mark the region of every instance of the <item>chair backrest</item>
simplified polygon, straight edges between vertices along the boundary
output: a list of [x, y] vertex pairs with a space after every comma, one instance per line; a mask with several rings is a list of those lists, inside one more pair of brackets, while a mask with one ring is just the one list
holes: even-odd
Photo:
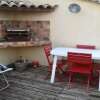
[[95, 49], [97, 48], [93, 45], [83, 45], [77, 44], [76, 46], [77, 48], [88, 49]]
[[73, 52], [68, 52], [68, 56], [67, 59], [68, 63], [73, 63], [87, 65], [85, 64], [90, 64], [91, 66], [92, 62], [92, 55], [90, 54], [77, 53]]
[[51, 56], [50, 52], [52, 48], [52, 45], [50, 44], [44, 46], [44, 51], [49, 65], [51, 65], [52, 61], [51, 60]]

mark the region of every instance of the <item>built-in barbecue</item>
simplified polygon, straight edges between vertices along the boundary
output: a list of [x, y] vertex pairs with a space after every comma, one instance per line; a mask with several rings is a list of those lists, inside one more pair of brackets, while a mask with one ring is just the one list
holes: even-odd
[[25, 29], [15, 28], [17, 29], [12, 28], [8, 28], [4, 31], [6, 31], [5, 39], [8, 41], [29, 41], [31, 37], [30, 29]]
[[51, 40], [49, 40], [50, 26], [50, 22], [48, 21], [27, 21], [29, 20], [24, 21], [18, 20], [20, 21], [14, 20], [1, 20], [0, 23], [0, 42], [14, 42], [27, 41], [25, 42], [31, 41], [32, 43], [32, 41], [36, 42], [34, 41], [38, 42], [43, 41], [47, 41], [47, 42]]

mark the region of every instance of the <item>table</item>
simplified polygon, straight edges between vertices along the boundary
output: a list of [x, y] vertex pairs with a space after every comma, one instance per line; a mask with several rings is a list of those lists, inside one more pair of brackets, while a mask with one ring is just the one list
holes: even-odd
[[[67, 53], [69, 52], [73, 52], [80, 53], [92, 54], [92, 59], [95, 60], [100, 60], [100, 50], [94, 49], [96, 50], [86, 49], [72, 48], [58, 47], [59, 48], [55, 48], [51, 50], [51, 55], [53, 55], [54, 56], [53, 61], [52, 71], [51, 78], [50, 82], [53, 83], [54, 83], [55, 76], [56, 66], [57, 61], [58, 57], [67, 57]], [[100, 73], [99, 75], [99, 92], [100, 90]]]

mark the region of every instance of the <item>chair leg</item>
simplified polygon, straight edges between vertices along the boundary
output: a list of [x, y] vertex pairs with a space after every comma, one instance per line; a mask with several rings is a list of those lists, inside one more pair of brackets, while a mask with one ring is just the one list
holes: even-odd
[[62, 71], [58, 66], [56, 69], [56, 76], [58, 80], [58, 81], [62, 82], [63, 80], [62, 75]]
[[58, 81], [63, 82], [64, 81], [63, 78], [63, 74], [61, 74], [58, 72], [56, 72], [56, 77]]
[[48, 66], [48, 73], [44, 79], [46, 80], [50, 78], [51, 74], [52, 66]]
[[46, 80], [50, 79], [51, 73], [51, 71], [48, 71], [48, 73], [44, 79]]
[[89, 89], [91, 77], [91, 75], [88, 76], [87, 87], [87, 92]]
[[71, 84], [72, 74], [73, 73], [69, 72], [69, 77], [68, 84], [68, 88], [71, 88]]
[[1, 88], [0, 87], [0, 91], [1, 91], [9, 87], [9, 83], [5, 75], [4, 74], [3, 72], [2, 76], [6, 84], [6, 86]]

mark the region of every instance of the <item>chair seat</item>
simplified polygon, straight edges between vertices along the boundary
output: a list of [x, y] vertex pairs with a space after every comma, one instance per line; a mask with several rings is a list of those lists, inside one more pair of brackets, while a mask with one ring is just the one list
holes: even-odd
[[79, 66], [76, 66], [69, 68], [70, 73], [71, 72], [84, 74], [90, 74], [92, 70], [91, 69], [91, 68], [86, 67], [88, 66], [83, 67]]
[[[58, 65], [62, 64], [63, 65], [64, 64], [65, 65], [67, 61], [63, 60], [62, 62], [62, 60], [58, 60], [57, 63]], [[63, 67], [63, 66], [62, 65], [62, 67]]]
[[[67, 67], [66, 61], [58, 60], [57, 63], [57, 71], [59, 69], [62, 73], [66, 71]], [[53, 63], [52, 62], [51, 63], [50, 62], [51, 68]], [[50, 69], [50, 71], [51, 71], [51, 70]]]
[[[66, 64], [67, 61], [63, 60], [64, 61], [60, 60], [57, 60], [57, 67], [63, 68], [63, 65], [67, 65]], [[51, 67], [53, 63], [54, 62], [50, 62]]]

